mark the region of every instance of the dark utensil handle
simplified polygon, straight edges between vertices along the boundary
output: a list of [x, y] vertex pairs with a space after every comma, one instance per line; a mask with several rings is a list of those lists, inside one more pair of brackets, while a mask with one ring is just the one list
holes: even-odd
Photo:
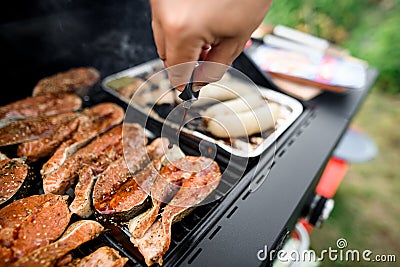
[[193, 102], [197, 100], [199, 96], [199, 93], [200, 91], [193, 92], [193, 81], [194, 71], [193, 71], [190, 78], [189, 82], [186, 85], [184, 89], [180, 95], [179, 93], [179, 98], [185, 101]]

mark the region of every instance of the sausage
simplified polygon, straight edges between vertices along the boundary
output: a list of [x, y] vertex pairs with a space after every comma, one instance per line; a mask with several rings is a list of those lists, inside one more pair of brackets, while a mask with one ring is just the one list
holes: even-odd
[[236, 78], [232, 78], [227, 72], [220, 81], [213, 83], [207, 85], [201, 88], [198, 101], [193, 103], [193, 107], [198, 106], [209, 104], [215, 101], [224, 101], [233, 99], [246, 95], [251, 94], [255, 92], [254, 87], [249, 86], [249, 84], [241, 81]]
[[204, 111], [201, 115], [204, 117], [210, 117], [212, 118], [217, 116], [228, 115], [244, 112], [261, 106], [267, 103], [259, 94], [250, 94], [243, 97], [239, 97], [235, 99], [222, 102], [214, 105]]
[[214, 136], [222, 138], [233, 138], [238, 137], [249, 136], [267, 130], [267, 129], [275, 127], [275, 125], [279, 110], [279, 105], [275, 103], [269, 103], [269, 105], [262, 106], [249, 111], [234, 114], [226, 115], [219, 115], [215, 117], [208, 121], [208, 129]]

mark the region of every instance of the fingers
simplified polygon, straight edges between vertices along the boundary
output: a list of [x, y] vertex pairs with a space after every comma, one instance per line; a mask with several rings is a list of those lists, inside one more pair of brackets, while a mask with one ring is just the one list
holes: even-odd
[[[252, 32], [260, 24], [272, 1], [268, 0], [253, 0], [245, 1], [225, 0], [221, 1], [171, 0], [167, 1], [161, 0], [150, 0], [153, 21], [152, 25], [158, 53], [168, 71], [170, 81], [173, 86], [181, 91], [189, 80], [196, 64], [199, 59], [205, 61], [195, 70], [194, 81], [202, 81], [199, 86], [219, 80], [236, 57], [240, 54]], [[205, 44], [214, 44], [211, 49]], [[213, 8], [209, 9], [211, 4]], [[182, 66], [177, 66], [184, 63]]]
[[190, 79], [192, 73], [202, 52], [202, 48], [204, 44], [202, 41], [191, 38], [185, 38], [185, 40], [179, 40], [179, 36], [166, 36], [165, 55], [166, 59], [164, 63], [167, 68], [169, 78], [173, 87], [180, 91], [182, 91]]
[[217, 45], [212, 47], [206, 44], [202, 41], [197, 41], [193, 39], [180, 41], [179, 38], [169, 36], [164, 33], [160, 25], [153, 21], [152, 24], [154, 34], [154, 38], [157, 46], [157, 51], [164, 64], [167, 69], [169, 78], [173, 87], [180, 91], [182, 91], [189, 80], [194, 69], [199, 59], [204, 61], [196, 68], [194, 76], [195, 83], [199, 88], [207, 84], [220, 80], [235, 58], [240, 54], [244, 47], [246, 42], [235, 38], [224, 39]]
[[194, 69], [197, 62], [198, 61], [189, 61], [191, 62], [182, 63], [175, 65], [172, 66], [167, 68], [168, 76], [172, 86], [176, 89], [180, 91], [183, 91], [186, 85], [189, 81], [192, 73]]
[[189, 46], [184, 47], [174, 51], [183, 51], [180, 53], [171, 53], [172, 45], [171, 47], [167, 41], [166, 54], [166, 59], [165, 63], [167, 67], [169, 78], [173, 86], [180, 91], [182, 91], [189, 80], [192, 73], [199, 59], [203, 60], [199, 66], [197, 66], [194, 75], [194, 81], [196, 85], [194, 90], [198, 90], [203, 86], [209, 83], [215, 82], [220, 80], [232, 63], [243, 50], [247, 40], [247, 38], [230, 38], [228, 39], [223, 39], [218, 45], [211, 47], [200, 43], [194, 43], [191, 50]]
[[180, 91], [182, 91], [189, 80], [195, 66], [201, 54], [206, 52], [209, 48], [208, 46], [203, 46], [201, 42], [193, 42], [190, 45], [188, 41], [177, 41], [178, 36], [169, 35], [164, 32], [160, 24], [153, 20], [152, 23], [153, 34], [157, 49], [157, 53], [167, 69], [169, 78], [173, 87], [174, 87]]
[[165, 52], [165, 44], [164, 35], [161, 26], [157, 22], [153, 20], [152, 23], [152, 27], [154, 39], [157, 48], [157, 52], [161, 60], [165, 61], [166, 57]]
[[194, 80], [200, 84], [202, 83], [205, 84], [211, 83], [220, 80], [228, 68], [239, 54], [241, 53], [244, 47], [247, 40], [245, 41], [235, 38], [227, 38], [229, 39], [224, 39], [217, 45], [212, 47], [208, 52], [205, 57], [203, 62], [197, 67], [194, 76]]

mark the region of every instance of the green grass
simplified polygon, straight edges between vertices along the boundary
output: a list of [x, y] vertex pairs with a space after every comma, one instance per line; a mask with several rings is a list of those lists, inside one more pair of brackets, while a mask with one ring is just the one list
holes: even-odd
[[282, 24], [321, 37], [349, 50], [352, 55], [364, 59], [371, 65], [380, 69], [380, 75], [377, 82], [379, 90], [391, 93], [400, 93], [400, 50], [398, 48], [400, 41], [400, 0], [339, 0], [335, 1], [325, 0], [277, 0], [273, 2], [271, 9], [265, 18], [265, 22], [271, 24]]
[[[377, 157], [372, 162], [352, 164], [335, 197], [335, 207], [331, 215], [322, 228], [314, 231], [311, 244], [317, 252], [330, 247], [336, 248], [335, 241], [340, 238], [345, 238], [349, 243], [348, 249], [371, 250], [375, 254], [396, 254], [398, 263], [400, 259], [400, 136], [400, 96], [393, 96], [382, 94], [375, 89], [369, 96], [352, 123], [361, 128], [377, 143], [379, 150]], [[372, 263], [358, 262], [325, 262], [321, 266], [397, 266], [394, 264]]]
[[397, 254], [397, 263], [333, 262], [327, 261], [322, 263], [322, 267], [353, 266], [400, 266], [400, 124], [400, 14], [400, 0], [275, 0], [264, 21], [269, 24], [282, 24], [326, 39], [350, 51], [352, 55], [365, 60], [372, 66], [376, 67], [380, 73], [376, 85], [352, 123], [364, 130], [377, 143], [379, 151], [376, 159], [367, 163], [352, 164], [335, 197], [335, 207], [330, 217], [321, 229], [317, 229], [313, 232], [311, 246], [318, 252], [329, 247], [336, 248], [336, 241], [340, 238], [345, 238], [349, 243], [348, 249], [371, 250], [375, 254]]

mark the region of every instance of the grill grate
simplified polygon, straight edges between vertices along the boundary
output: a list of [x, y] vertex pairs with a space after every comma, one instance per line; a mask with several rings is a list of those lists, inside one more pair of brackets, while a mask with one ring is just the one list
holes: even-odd
[[[200, 205], [195, 208], [185, 217], [181, 221], [177, 222], [172, 225], [172, 234], [171, 243], [168, 251], [163, 257], [163, 266], [174, 265], [181, 255], [187, 252], [187, 248], [194, 240], [192, 240], [195, 232], [203, 226], [204, 222], [212, 217], [211, 213], [217, 209], [224, 197], [239, 181], [243, 174], [240, 172], [235, 172], [241, 168], [234, 166], [227, 171], [226, 166], [227, 159], [220, 159], [216, 159], [220, 167], [223, 174], [221, 181], [217, 189], [204, 200], [205, 205]], [[126, 225], [120, 226], [110, 225], [106, 227], [110, 230], [103, 235], [104, 239], [111, 244], [129, 259], [128, 266], [146, 266], [143, 257], [138, 250], [129, 240], [130, 234]], [[194, 155], [198, 155], [199, 153], [194, 146], [183, 146], [186, 154]], [[258, 161], [255, 159], [250, 161], [247, 169], [251, 169]]]
[[[210, 213], [218, 206], [218, 202], [214, 202], [202, 206], [196, 207], [192, 212], [179, 222], [175, 223], [172, 227], [172, 238], [170, 247], [164, 257], [164, 265], [168, 266], [168, 263], [172, 255], [176, 254], [177, 250], [184, 249], [182, 246], [185, 242], [190, 237], [197, 227], [201, 225], [204, 220], [206, 220]], [[140, 253], [129, 240], [130, 235], [127, 226], [120, 226], [108, 225], [107, 227], [108, 231], [102, 235], [102, 241], [106, 244], [108, 244], [120, 251], [125, 256], [129, 258], [127, 266], [146, 266], [143, 257]]]

